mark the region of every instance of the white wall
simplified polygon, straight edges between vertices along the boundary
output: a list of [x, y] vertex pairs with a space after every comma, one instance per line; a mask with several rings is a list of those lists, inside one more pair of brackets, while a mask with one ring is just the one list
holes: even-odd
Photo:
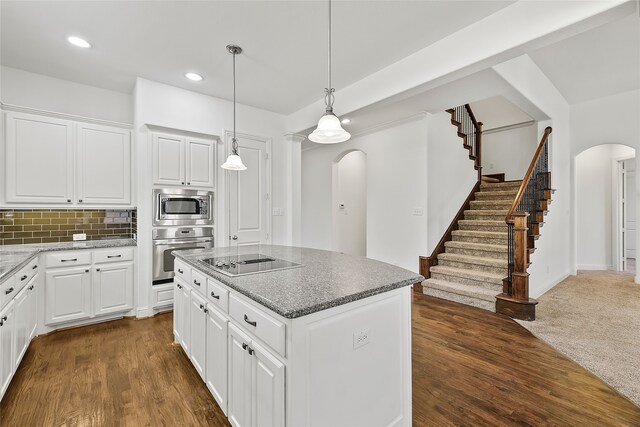
[[367, 179], [366, 156], [362, 151], [354, 151], [347, 154], [335, 164], [333, 178], [333, 200], [332, 207], [334, 226], [333, 235], [334, 250], [348, 254], [366, 256], [367, 205]]
[[527, 126], [484, 134], [482, 138], [482, 152], [483, 174], [490, 174], [505, 173], [505, 180], [521, 180], [524, 176], [538, 145], [537, 136], [537, 124], [532, 124]]
[[133, 123], [133, 100], [132, 95], [99, 88], [3, 66], [0, 69], [0, 102], [7, 104], [72, 115], [99, 119], [123, 123]]
[[[151, 262], [152, 256], [151, 224], [152, 214], [151, 197], [152, 187], [151, 142], [145, 126], [151, 125], [209, 135], [224, 137], [224, 131], [233, 129], [233, 104], [227, 101], [144, 79], [138, 78], [134, 92], [136, 144], [137, 150], [138, 228], [138, 249], [141, 262], [138, 265], [139, 301], [138, 316], [150, 315]], [[291, 156], [288, 145], [284, 142], [283, 116], [274, 113], [243, 105], [237, 105], [237, 132], [272, 138], [272, 207], [285, 208], [289, 202], [287, 175]], [[226, 158], [224, 142], [219, 142], [217, 151], [218, 171], [215, 197], [217, 201], [216, 230], [216, 246], [223, 246], [227, 244], [225, 237], [225, 204], [226, 172], [219, 167]], [[289, 212], [285, 211], [283, 216], [274, 216], [272, 223], [272, 244], [285, 244], [291, 233], [288, 229], [290, 223]]]
[[429, 114], [427, 118], [428, 130], [428, 150], [426, 167], [428, 176], [427, 184], [428, 207], [427, 211], [428, 227], [428, 241], [424, 253], [419, 254], [427, 256], [432, 252], [477, 181], [477, 172], [474, 168], [474, 162], [469, 159], [469, 151], [463, 147], [462, 139], [457, 135], [456, 127], [451, 124], [451, 117], [449, 113], [443, 112], [436, 114]]
[[576, 191], [577, 253], [578, 269], [593, 270], [606, 270], [615, 268], [613, 249], [616, 241], [614, 234], [618, 228], [614, 226], [616, 213], [616, 203], [617, 177], [613, 162], [617, 159], [627, 156], [632, 156], [636, 153], [632, 148], [620, 145], [606, 144], [590, 148], [577, 156], [575, 161], [576, 181]]
[[422, 117], [375, 132], [354, 137], [345, 143], [320, 146], [302, 152], [302, 246], [332, 250], [332, 172], [334, 163], [343, 153], [354, 150], [361, 150], [367, 155], [367, 257], [395, 264], [413, 271], [418, 271], [418, 256], [426, 254], [427, 228], [427, 215], [416, 216], [412, 214], [414, 208], [422, 208], [426, 214], [427, 198], [426, 190], [427, 180], [427, 120]]

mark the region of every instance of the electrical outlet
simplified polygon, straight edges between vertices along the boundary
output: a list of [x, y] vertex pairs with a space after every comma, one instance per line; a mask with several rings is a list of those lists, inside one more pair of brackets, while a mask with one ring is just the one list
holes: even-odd
[[414, 216], [422, 216], [424, 213], [424, 209], [421, 207], [417, 207], [413, 208], [413, 212], [412, 210]]
[[76, 234], [73, 234], [73, 240], [76, 241], [82, 241], [86, 240], [86, 234], [84, 233], [80, 233]]
[[354, 332], [353, 335], [353, 349], [357, 349], [369, 343], [370, 341], [370, 329], [368, 328], [364, 328], [366, 329], [361, 329]]

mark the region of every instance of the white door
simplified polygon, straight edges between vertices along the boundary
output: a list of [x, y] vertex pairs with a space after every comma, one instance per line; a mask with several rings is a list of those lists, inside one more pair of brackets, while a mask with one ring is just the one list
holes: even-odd
[[208, 307], [206, 333], [206, 385], [225, 415], [227, 414], [227, 346], [228, 320], [214, 308], [210, 303]]
[[6, 113], [6, 197], [8, 202], [41, 203], [71, 203], [73, 191], [73, 125], [70, 121], [19, 113]]
[[189, 287], [181, 283], [182, 288], [180, 297], [181, 301], [181, 313], [182, 317], [181, 321], [182, 331], [180, 344], [187, 355], [191, 354], [190, 353], [190, 313], [191, 295], [191, 291]]
[[207, 317], [205, 312], [206, 306], [206, 301], [195, 292], [191, 292], [191, 299], [189, 308], [190, 314], [190, 325], [189, 329], [190, 337], [190, 351], [189, 355], [193, 365], [203, 380], [205, 382], [206, 354], [206, 335]]
[[625, 201], [624, 206], [625, 210], [624, 214], [625, 220], [625, 242], [626, 250], [625, 254], [626, 258], [636, 258], [636, 195], [635, 171], [626, 171], [625, 178], [626, 182], [624, 199]]
[[[248, 170], [241, 171], [229, 171], [229, 242], [230, 246], [242, 246], [268, 243], [270, 239], [270, 233], [268, 219], [268, 214], [270, 207], [268, 183], [268, 171], [269, 167], [268, 147], [269, 143], [268, 139], [238, 135], [238, 153]], [[228, 146], [229, 148], [231, 139], [228, 133]]]
[[14, 318], [13, 316], [14, 300], [5, 307], [4, 311], [0, 312], [0, 398], [3, 396], [8, 386], [14, 371], [14, 361], [13, 357], [14, 351]]
[[255, 343], [251, 343], [253, 351], [252, 358], [253, 383], [252, 412], [253, 425], [260, 426], [284, 426], [285, 414], [285, 366], [267, 351]]
[[131, 144], [130, 131], [123, 129], [94, 125], [81, 124], [78, 127], [78, 203], [85, 204], [131, 204]]
[[14, 311], [14, 362], [14, 371], [18, 366], [28, 346], [29, 340], [29, 321], [30, 313], [28, 312], [29, 306], [29, 301], [31, 294], [27, 286], [15, 297]]
[[36, 288], [37, 282], [37, 274], [30, 282], [27, 286], [29, 291], [28, 303], [26, 307], [29, 313], [28, 323], [29, 327], [29, 335], [28, 340], [30, 341], [36, 335], [37, 327], [37, 317], [38, 312], [37, 297], [37, 292]]
[[53, 270], [46, 273], [45, 292], [45, 324], [52, 324], [65, 322], [82, 319], [87, 319], [91, 317], [91, 275], [88, 268], [80, 267], [81, 268], [59, 269]]
[[228, 363], [228, 384], [229, 388], [228, 393], [228, 420], [235, 427], [247, 427], [252, 425], [251, 420], [251, 412], [252, 386], [251, 382], [252, 368], [251, 357], [248, 353], [248, 347], [250, 340], [247, 336], [232, 324], [229, 324], [228, 337], [229, 354]]
[[153, 134], [152, 142], [153, 158], [153, 177], [154, 184], [165, 185], [185, 185], [186, 181], [185, 164], [185, 141], [182, 137], [167, 135]]
[[95, 270], [95, 274], [92, 281], [93, 287], [94, 315], [98, 316], [117, 312], [130, 311], [133, 307], [133, 263], [130, 262], [107, 265], [99, 265]]
[[213, 188], [215, 183], [214, 178], [215, 166], [215, 142], [211, 140], [207, 140], [188, 138], [186, 140], [186, 160], [187, 164], [186, 171], [186, 181], [188, 186], [199, 187]]

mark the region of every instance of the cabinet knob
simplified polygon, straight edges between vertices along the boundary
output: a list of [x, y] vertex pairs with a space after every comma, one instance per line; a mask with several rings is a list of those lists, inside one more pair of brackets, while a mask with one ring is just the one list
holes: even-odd
[[71, 199], [67, 199], [67, 203], [71, 203]]
[[191, 183], [189, 182], [187, 182], [187, 185], [191, 185]]
[[182, 289], [182, 286], [180, 284], [176, 284], [179, 289]]
[[242, 346], [243, 350], [246, 350], [248, 347], [249, 346], [245, 343], [243, 343]]
[[182, 269], [178, 269], [178, 271], [181, 275], [182, 274], [184, 273]]
[[182, 185], [186, 184], [184, 183], [186, 182], [181, 182]]
[[29, 290], [33, 290], [34, 289], [34, 285], [31, 285], [29, 288]]
[[254, 351], [255, 350], [250, 347], [248, 347], [248, 349], [249, 355], [253, 355]]
[[204, 307], [201, 303], [199, 306], [201, 310], [204, 310]]
[[7, 315], [3, 316], [1, 320], [4, 321], [8, 320], [7, 319], [7, 316], [5, 316]]
[[81, 203], [84, 201], [81, 199], [79, 199], [78, 202]]
[[102, 270], [100, 268], [96, 268], [96, 272], [97, 270], [98, 272]]
[[87, 269], [86, 268], [85, 273], [88, 273], [89, 271], [89, 269]]
[[203, 308], [204, 313], [208, 313], [209, 310], [205, 307], [204, 310]]

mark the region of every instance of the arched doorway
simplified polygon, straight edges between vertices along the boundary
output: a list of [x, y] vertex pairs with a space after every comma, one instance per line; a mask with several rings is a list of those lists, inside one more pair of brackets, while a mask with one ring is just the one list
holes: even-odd
[[578, 270], [607, 270], [635, 272], [636, 233], [635, 174], [635, 148], [620, 144], [602, 144], [590, 148], [578, 154], [575, 160], [576, 194], [577, 264]]
[[333, 250], [348, 254], [366, 256], [367, 240], [367, 161], [366, 154], [359, 150], [351, 150], [341, 154], [334, 160], [333, 169], [332, 200]]

